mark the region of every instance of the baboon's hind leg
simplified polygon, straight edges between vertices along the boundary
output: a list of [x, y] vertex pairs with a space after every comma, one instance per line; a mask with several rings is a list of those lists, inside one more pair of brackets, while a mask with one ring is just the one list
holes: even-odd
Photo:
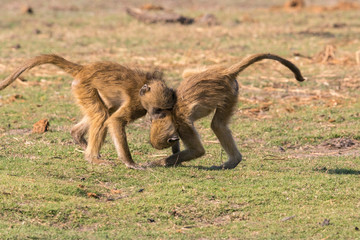
[[213, 118], [211, 125], [211, 127], [221, 144], [228, 156], [228, 161], [219, 166], [212, 166], [212, 169], [230, 169], [234, 168], [239, 164], [242, 159], [242, 156], [237, 147], [230, 130], [227, 126], [232, 115], [234, 106], [232, 106], [226, 110], [222, 109], [217, 109]]
[[84, 149], [88, 148], [87, 147], [87, 142], [85, 138], [86, 133], [87, 134], [89, 127], [89, 122], [86, 116], [84, 116], [80, 122], [73, 126], [71, 130], [71, 134], [75, 143], [79, 145]]
[[85, 151], [85, 156], [86, 160], [92, 163], [99, 164], [109, 164], [110, 162], [103, 160], [100, 159], [100, 150], [102, 146], [106, 136], [107, 132], [107, 128], [105, 123], [107, 118], [107, 113], [105, 112], [97, 112], [90, 121], [88, 143], [87, 147]]
[[84, 85], [73, 85], [73, 90], [74, 94], [77, 99], [80, 106], [81, 106], [84, 117], [81, 122], [74, 126], [74, 136], [84, 143], [82, 138], [88, 129], [88, 143], [86, 147], [85, 154], [85, 158], [88, 162], [98, 164], [109, 164], [109, 161], [105, 161], [100, 159], [100, 150], [102, 146], [106, 136], [107, 131], [107, 127], [105, 123], [109, 116], [108, 110], [104, 104], [97, 91], [88, 87]]

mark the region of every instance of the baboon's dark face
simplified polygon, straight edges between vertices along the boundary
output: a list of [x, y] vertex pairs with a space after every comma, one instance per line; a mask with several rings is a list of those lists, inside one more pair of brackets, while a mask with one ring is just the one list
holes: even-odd
[[176, 102], [176, 98], [175, 91], [172, 89], [167, 87], [163, 81], [159, 80], [154, 80], [148, 84], [145, 84], [141, 89], [139, 93], [142, 106], [146, 109], [149, 115], [152, 120], [154, 119], [163, 118], [171, 111], [174, 106]]
[[175, 144], [175, 142], [179, 141], [179, 139], [177, 131], [174, 122], [173, 124], [172, 115], [168, 114], [163, 118], [154, 119], [151, 124], [150, 137], [150, 141], [152, 146], [155, 148], [160, 150], [163, 149], [170, 147]]

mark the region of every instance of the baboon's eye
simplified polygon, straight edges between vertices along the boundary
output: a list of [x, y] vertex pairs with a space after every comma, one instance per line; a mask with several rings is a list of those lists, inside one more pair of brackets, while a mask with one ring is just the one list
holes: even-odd
[[154, 108], [153, 110], [153, 114], [160, 114], [163, 110], [160, 108]]
[[161, 119], [166, 117], [166, 113], [165, 110], [164, 110], [160, 108], [154, 108], [152, 111], [152, 115], [153, 115], [155, 119]]

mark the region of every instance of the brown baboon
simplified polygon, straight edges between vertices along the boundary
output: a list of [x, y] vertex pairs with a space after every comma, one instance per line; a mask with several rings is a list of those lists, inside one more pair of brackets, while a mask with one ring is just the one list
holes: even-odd
[[220, 166], [213, 166], [212, 169], [230, 169], [235, 168], [242, 159], [242, 156], [238, 150], [228, 126], [229, 121], [234, 112], [238, 98], [238, 84], [236, 80], [237, 75], [246, 68], [254, 63], [264, 59], [269, 59], [276, 60], [290, 69], [294, 74], [298, 81], [304, 81], [300, 71], [294, 64], [287, 60], [272, 54], [255, 54], [230, 67], [218, 66], [211, 67], [200, 72], [190, 72], [183, 74], [184, 79], [176, 91], [177, 101], [172, 111], [164, 111], [161, 117], [153, 120], [151, 125], [150, 138], [151, 144], [158, 149], [162, 149], [171, 146], [175, 143], [176, 148], [178, 148], [177, 135], [183, 142], [186, 149], [180, 152], [175, 153], [167, 158], [152, 162], [148, 166], [167, 166], [176, 165], [202, 156], [205, 152], [193, 123], [195, 121], [208, 115], [215, 110], [214, 116], [212, 120], [211, 127], [219, 140], [221, 145], [228, 155], [228, 160]]
[[[153, 119], [161, 116], [163, 109], [171, 109], [175, 102], [175, 95], [174, 91], [166, 86], [161, 72], [156, 71], [152, 73], [148, 73], [137, 70], [133, 70], [118, 64], [110, 62], [99, 62], [86, 65], [81, 65], [70, 62], [59, 56], [55, 55], [41, 55], [29, 60], [6, 79], [0, 83], [0, 91], [13, 82], [25, 71], [39, 65], [46, 64], [53, 64], [60, 68], [74, 77], [72, 84], [72, 91], [84, 115], [81, 121], [72, 128], [71, 134], [77, 144], [80, 144], [85, 150], [85, 156], [86, 160], [92, 163], [107, 163], [107, 161], [101, 160], [99, 153], [108, 129], [111, 135], [119, 157], [126, 166], [132, 168], [139, 168], [132, 159], [128, 146], [125, 129], [127, 124], [145, 115], [147, 110]], [[88, 132], [88, 143], [84, 138]], [[143, 97], [140, 101], [140, 95]]]

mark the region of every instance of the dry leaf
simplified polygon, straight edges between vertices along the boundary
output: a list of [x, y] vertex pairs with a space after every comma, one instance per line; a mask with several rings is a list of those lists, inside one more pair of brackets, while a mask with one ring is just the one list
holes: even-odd
[[112, 189], [109, 191], [113, 194], [120, 194], [123, 192], [121, 190], [117, 189]]
[[48, 131], [49, 123], [48, 119], [43, 119], [41, 120], [40, 120], [33, 125], [32, 133], [43, 133], [47, 131]]
[[89, 198], [99, 198], [99, 196], [95, 193], [88, 192], [87, 195]]

